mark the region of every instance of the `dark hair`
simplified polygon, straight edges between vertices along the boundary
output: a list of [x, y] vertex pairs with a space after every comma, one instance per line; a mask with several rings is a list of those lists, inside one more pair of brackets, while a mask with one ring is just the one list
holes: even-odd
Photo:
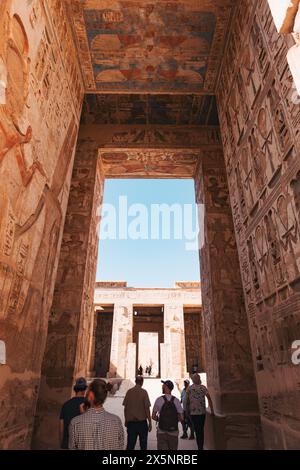
[[77, 393], [81, 392], [85, 392], [87, 388], [87, 386], [76, 386], [76, 384], [73, 388], [74, 392]]
[[84, 392], [87, 388], [87, 382], [85, 378], [83, 377], [79, 377], [81, 378], [77, 378], [76, 382], [73, 388], [74, 392], [76, 393], [80, 392]]
[[97, 405], [102, 405], [105, 401], [107, 397], [108, 392], [112, 390], [113, 387], [111, 383], [108, 382], [108, 383], [101, 379], [96, 379], [90, 384], [89, 389], [92, 393], [93, 392], [95, 398], [94, 399], [94, 403]]
[[135, 383], [139, 385], [143, 385], [144, 380], [143, 376], [137, 376], [135, 380]]

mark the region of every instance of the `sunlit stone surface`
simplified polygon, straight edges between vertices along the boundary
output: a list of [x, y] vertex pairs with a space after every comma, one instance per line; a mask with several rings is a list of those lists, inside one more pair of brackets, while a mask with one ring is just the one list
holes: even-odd
[[[194, 178], [197, 203], [202, 204], [203, 233], [200, 250], [201, 282], [207, 380], [215, 403], [216, 417], [207, 416], [207, 447], [221, 449], [300, 449], [300, 367], [292, 362], [292, 343], [300, 338], [300, 106], [294, 83], [299, 86], [299, 22], [299, 0], [277, 2], [282, 9], [274, 10], [275, 3], [264, 0], [195, 0], [143, 2], [132, 0], [0, 0], [0, 339], [6, 346], [6, 364], [0, 364], [0, 449], [56, 448], [57, 415], [63, 402], [70, 397], [75, 376], [89, 374], [94, 318], [94, 289], [98, 243], [97, 232], [105, 178]], [[177, 368], [182, 350], [182, 307], [167, 304], [163, 315], [169, 327], [168, 342], [160, 342], [161, 374], [166, 375], [170, 349]], [[132, 359], [126, 363], [126, 343], [129, 356], [136, 357], [136, 343], [120, 339], [121, 351], [116, 347], [117, 337], [112, 333], [112, 353], [123, 374], [133, 375]], [[118, 334], [123, 339], [124, 330], [131, 331], [131, 302], [115, 302], [117, 317], [124, 319]]]

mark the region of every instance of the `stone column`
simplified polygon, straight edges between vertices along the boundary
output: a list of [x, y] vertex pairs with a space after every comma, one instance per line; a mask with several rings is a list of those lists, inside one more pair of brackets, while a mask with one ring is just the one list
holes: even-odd
[[164, 355], [166, 354], [167, 365], [165, 368], [165, 372], [168, 377], [176, 379], [183, 378], [186, 373], [186, 355], [185, 346], [184, 327], [183, 306], [178, 304], [166, 304], [164, 308], [164, 339], [166, 351], [165, 351]]
[[169, 361], [168, 346], [165, 342], [160, 344], [160, 375], [162, 379], [164, 379], [168, 377], [169, 367]]
[[88, 363], [89, 365], [88, 370], [88, 374], [87, 374], [89, 378], [95, 377], [95, 357], [96, 339], [97, 319], [99, 314], [97, 308], [95, 308], [93, 317], [93, 321], [91, 323], [91, 327], [89, 341], [89, 353], [88, 358], [89, 356]]
[[206, 361], [207, 383], [215, 406], [216, 418], [207, 420], [206, 446], [210, 448], [223, 449], [252, 449], [260, 447], [260, 421], [258, 409], [257, 394], [250, 344], [248, 323], [245, 309], [238, 255], [228, 194], [228, 187], [222, 150], [203, 152], [195, 180], [196, 198], [199, 207], [201, 236], [199, 237], [204, 328], [206, 344]]
[[136, 374], [136, 361], [137, 347], [136, 343], [128, 343], [127, 347], [126, 360], [125, 378], [133, 380], [135, 378]]
[[91, 324], [94, 316], [94, 291], [98, 244], [98, 236], [97, 231], [99, 207], [101, 203], [103, 192], [103, 181], [99, 165], [97, 144], [89, 140], [79, 140], [75, 160], [59, 264], [53, 303], [50, 315], [46, 348], [42, 369], [42, 375], [35, 424], [35, 430], [33, 440], [33, 448], [44, 449], [53, 449], [59, 446], [57, 432], [53, 432], [57, 427], [59, 412], [64, 401], [70, 398], [75, 377], [86, 375], [88, 371]]
[[112, 337], [111, 355], [109, 377], [116, 377], [125, 378], [126, 374], [126, 360], [128, 349], [128, 344], [132, 342], [133, 320], [133, 308], [132, 304], [116, 303], [114, 306], [114, 313]]

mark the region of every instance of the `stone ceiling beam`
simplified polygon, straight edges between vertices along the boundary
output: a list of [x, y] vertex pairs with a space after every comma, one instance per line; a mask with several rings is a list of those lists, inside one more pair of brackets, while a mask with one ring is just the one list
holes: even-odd
[[80, 138], [89, 138], [98, 143], [100, 148], [118, 149], [123, 148], [164, 149], [168, 148], [179, 149], [197, 149], [205, 147], [209, 147], [218, 148], [222, 147], [220, 134], [218, 126], [156, 126], [131, 125], [81, 125], [80, 130]]

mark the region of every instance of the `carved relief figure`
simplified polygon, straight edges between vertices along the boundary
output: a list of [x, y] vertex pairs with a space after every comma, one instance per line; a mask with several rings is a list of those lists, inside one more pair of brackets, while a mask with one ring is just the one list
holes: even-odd
[[268, 94], [271, 112], [274, 117], [274, 128], [280, 147], [280, 151], [284, 152], [290, 142], [290, 134], [287, 121], [286, 120], [285, 113], [282, 105], [280, 96], [277, 90], [277, 86], [275, 80], [274, 80]]
[[240, 101], [241, 103], [240, 97], [236, 88], [233, 88], [232, 92], [230, 96], [229, 103], [232, 116], [232, 124], [234, 125], [235, 129], [235, 139], [237, 143], [238, 143], [241, 136], [242, 128], [240, 112]]
[[259, 94], [260, 86], [258, 79], [257, 80], [256, 63], [255, 58], [251, 50], [249, 45], [247, 45], [242, 64], [243, 70], [243, 74], [246, 87], [251, 98], [251, 106], [253, 103], [258, 94]]
[[208, 185], [208, 189], [211, 199], [212, 205], [219, 208], [226, 207], [228, 204], [228, 192], [227, 185], [223, 182], [222, 181], [220, 177], [219, 178], [217, 174], [213, 175], [209, 176], [207, 183]]
[[269, 253], [269, 248], [267, 243], [265, 229], [263, 225], [259, 225], [255, 231], [255, 242], [253, 239], [253, 242], [256, 248], [257, 258], [257, 263], [260, 275], [261, 283], [261, 290], [265, 298], [273, 291], [274, 287], [274, 280], [272, 275], [272, 271]]
[[252, 278], [252, 282], [256, 293], [259, 293], [260, 287], [259, 276], [257, 267], [256, 262], [256, 258], [254, 250], [252, 237], [251, 236], [247, 242], [248, 252], [249, 261], [250, 263], [250, 267]]
[[275, 224], [273, 220], [273, 214], [271, 209], [265, 217], [265, 221], [267, 240], [270, 247], [270, 252], [276, 276], [276, 280], [279, 285], [283, 283], [285, 279], [283, 263], [280, 249], [280, 245]]
[[252, 165], [250, 164], [248, 147], [244, 147], [241, 152], [241, 170], [243, 170], [243, 176], [245, 192], [245, 197], [247, 205], [248, 211], [250, 211], [254, 204], [253, 187], [254, 182]]
[[238, 197], [241, 210], [242, 216], [245, 217], [247, 216], [246, 206], [244, 194], [244, 190], [241, 177], [240, 167], [238, 164], [235, 170], [237, 187], [239, 198]]
[[36, 159], [28, 169], [25, 159], [24, 146], [30, 142], [32, 138], [32, 129], [30, 125], [22, 129], [22, 121], [29, 90], [29, 84], [28, 79], [30, 62], [29, 57], [29, 48], [27, 36], [23, 25], [19, 17], [16, 15], [10, 20], [10, 31], [6, 49], [1, 60], [6, 64], [7, 72], [7, 87], [5, 104], [0, 105], [0, 165], [10, 150], [15, 149], [15, 155], [24, 187], [29, 184], [35, 171], [39, 170], [44, 177], [45, 175], [42, 166]]
[[300, 224], [300, 172], [299, 170], [295, 177], [291, 182], [290, 185], [293, 191], [295, 207], [298, 215], [298, 220]]
[[266, 180], [266, 160], [264, 152], [262, 152], [259, 146], [257, 139], [255, 135], [255, 129], [253, 129], [250, 138], [249, 136], [249, 141], [251, 152], [252, 159], [253, 163], [253, 167], [256, 184], [257, 189], [257, 193], [261, 192], [265, 184]]
[[274, 145], [274, 141], [272, 125], [266, 109], [262, 107], [259, 112], [258, 116], [257, 125], [258, 130], [262, 141], [261, 146], [262, 152], [259, 153], [265, 155], [265, 161], [267, 156], [271, 171], [272, 176], [279, 164], [278, 151], [276, 145]]
[[279, 197], [276, 204], [277, 208], [279, 232], [284, 255], [290, 279], [294, 279], [299, 273], [299, 268], [297, 261], [299, 256], [298, 252], [299, 228], [291, 203], [292, 199], [291, 195], [287, 194]]

